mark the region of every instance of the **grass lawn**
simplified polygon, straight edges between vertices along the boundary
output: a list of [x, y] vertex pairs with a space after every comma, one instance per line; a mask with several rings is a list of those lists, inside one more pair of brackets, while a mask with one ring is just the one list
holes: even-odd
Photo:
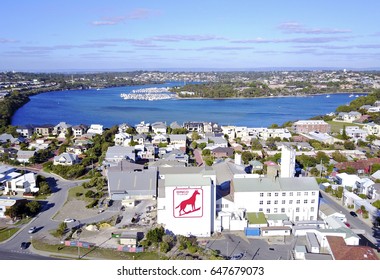
[[19, 229], [20, 228], [0, 228], [0, 242], [4, 241], [8, 239], [14, 235]]
[[359, 124], [343, 122], [330, 121], [326, 121], [331, 125], [331, 132], [336, 133], [340, 133], [340, 130], [343, 129], [344, 126], [357, 126], [361, 127], [364, 125]]
[[[68, 193], [68, 199], [66, 200], [82, 200], [87, 202], [88, 203], [92, 202], [93, 200], [93, 198], [89, 198], [85, 197], [85, 193], [91, 189], [86, 189], [81, 185], [79, 185], [79, 186], [71, 188]], [[76, 196], [77, 193], [82, 193], [82, 195], [80, 196]]]

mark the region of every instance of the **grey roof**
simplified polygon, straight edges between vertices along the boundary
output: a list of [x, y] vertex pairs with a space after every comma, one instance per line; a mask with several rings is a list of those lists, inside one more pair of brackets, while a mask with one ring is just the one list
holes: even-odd
[[267, 214], [267, 220], [280, 220], [284, 221], [285, 220], [289, 220], [289, 217], [285, 214]]
[[213, 169], [216, 173], [216, 183], [217, 185], [221, 185], [228, 181], [232, 180], [235, 174], [247, 174], [244, 170], [237, 168], [235, 164], [229, 160], [227, 160], [213, 165], [212, 167]]
[[165, 177], [165, 186], [206, 186], [211, 184], [211, 179], [207, 177], [203, 177], [203, 175], [201, 174], [167, 174]]
[[132, 147], [114, 146], [110, 147], [109, 147], [106, 154], [106, 160], [111, 160], [116, 159], [116, 160], [128, 157], [129, 158], [133, 160], [135, 160], [135, 152], [134, 154], [135, 149], [136, 148]]
[[19, 150], [17, 153], [17, 158], [20, 159], [28, 159], [33, 156], [34, 156], [36, 152], [34, 151], [29, 151]]
[[178, 128], [182, 128], [182, 126], [175, 121], [176, 122], [172, 122], [170, 125], [171, 128], [174, 129]]
[[201, 173], [204, 169], [204, 167], [173, 167], [171, 168], [165, 168], [159, 169], [159, 173], [166, 176], [166, 175], [173, 174], [194, 174]]
[[213, 141], [215, 145], [216, 144], [227, 144], [227, 140], [223, 137], [209, 137], [209, 140]]
[[63, 153], [59, 155], [54, 157], [54, 161], [61, 161], [59, 160], [63, 157], [64, 158], [66, 162], [73, 162], [77, 160], [77, 156], [75, 154], [69, 153]]
[[314, 177], [305, 177], [283, 178], [277, 178], [277, 179], [265, 177], [263, 178], [236, 178], [232, 179], [235, 192], [253, 192], [262, 191], [266, 192], [277, 191], [318, 191], [319, 187]]
[[146, 170], [136, 171], [132, 170], [122, 171], [111, 169], [107, 173], [109, 189], [111, 196], [115, 194], [123, 194], [126, 196], [156, 196], [157, 192], [157, 168], [151, 168]]
[[171, 141], [186, 141], [187, 137], [186, 138], [186, 134], [170, 134], [169, 137]]

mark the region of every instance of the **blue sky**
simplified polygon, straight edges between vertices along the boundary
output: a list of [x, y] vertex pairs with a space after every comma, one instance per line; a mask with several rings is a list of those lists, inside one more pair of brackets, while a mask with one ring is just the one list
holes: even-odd
[[374, 0], [351, 1], [329, 0], [308, 1], [274, 0], [258, 1], [252, 0], [218, 1], [210, 0], [174, 1], [144, 0], [138, 1], [116, 0], [33, 0], [2, 0], [0, 23], [0, 70], [35, 71], [140, 69], [144, 70], [178, 68], [191, 69], [243, 69], [277, 67], [325, 68], [330, 67], [351, 69], [380, 68], [380, 23], [379, 19], [380, 1]]

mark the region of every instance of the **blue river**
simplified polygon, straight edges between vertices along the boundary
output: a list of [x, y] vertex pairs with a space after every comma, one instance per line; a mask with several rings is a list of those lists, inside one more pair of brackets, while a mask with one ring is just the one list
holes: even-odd
[[51, 124], [55, 125], [62, 121], [66, 122], [72, 125], [85, 124], [101, 124], [107, 127], [123, 123], [134, 125], [142, 121], [149, 122], [162, 121], [168, 124], [175, 121], [181, 124], [187, 121], [203, 121], [214, 122], [224, 125], [234, 125], [256, 127], [267, 127], [273, 124], [281, 125], [288, 121], [295, 121], [301, 119], [307, 119], [315, 116], [334, 112], [338, 106], [347, 104], [355, 98], [349, 94], [327, 94], [304, 97], [287, 97], [244, 99], [176, 99], [152, 101], [132, 100], [125, 100], [120, 97], [120, 93], [128, 93], [135, 89], [151, 87], [167, 87], [179, 85], [179, 83], [165, 83], [167, 84], [154, 85], [134, 86], [84, 90], [54, 91], [37, 95], [31, 97], [31, 101], [18, 110], [12, 118], [12, 125], [34, 125]]

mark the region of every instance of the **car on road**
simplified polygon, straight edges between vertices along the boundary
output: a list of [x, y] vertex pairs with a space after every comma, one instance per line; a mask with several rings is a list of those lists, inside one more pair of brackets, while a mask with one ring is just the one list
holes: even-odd
[[28, 233], [31, 234], [35, 232], [37, 228], [34, 226], [32, 227], [28, 230]]
[[20, 248], [24, 250], [28, 248], [30, 244], [30, 242], [22, 242], [20, 246]]
[[241, 254], [236, 254], [230, 257], [230, 260], [240, 260], [244, 255], [244, 253], [239, 253]]
[[273, 251], [276, 250], [272, 247], [270, 247], [269, 250]]
[[353, 211], [350, 211], [350, 215], [354, 217], [355, 217], [359, 216]]
[[71, 223], [77, 221], [75, 219], [71, 218], [66, 218], [64, 221], [64, 223]]

